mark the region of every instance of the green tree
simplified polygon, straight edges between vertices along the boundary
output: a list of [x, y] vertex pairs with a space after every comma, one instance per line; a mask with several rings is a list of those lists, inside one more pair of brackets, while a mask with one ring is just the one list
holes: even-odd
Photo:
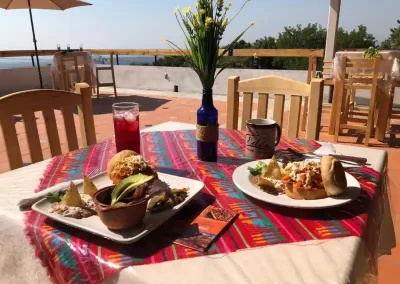
[[[248, 57], [231, 57], [227, 56], [222, 59], [221, 59], [220, 63], [218, 67], [226, 66], [227, 64], [228, 68], [237, 68], [241, 69], [248, 68], [252, 68], [252, 58]], [[232, 49], [246, 49], [253, 48], [252, 44], [242, 39], [235, 43], [232, 47]]]
[[[326, 31], [321, 25], [314, 23], [316, 24], [309, 24], [304, 27], [302, 25], [298, 25], [295, 27], [285, 27], [283, 32], [279, 34], [278, 38], [276, 41], [276, 47], [279, 49], [314, 49], [325, 48]], [[308, 58], [274, 58], [274, 64], [276, 64], [284, 69], [295, 70], [304, 70], [308, 68]]]
[[359, 25], [358, 28], [351, 31], [350, 32], [346, 31], [342, 28], [338, 29], [336, 45], [336, 50], [351, 49], [362, 49], [372, 47], [377, 47], [377, 41], [375, 37], [367, 31], [367, 27], [363, 25]]
[[[276, 39], [274, 37], [268, 36], [270, 37], [266, 37], [258, 39], [253, 43], [253, 48], [260, 49], [276, 49], [277, 47]], [[262, 57], [258, 58], [258, 65], [260, 69], [282, 69], [282, 64], [281, 66], [280, 62], [275, 62], [273, 57]]]
[[397, 28], [391, 28], [390, 31], [391, 32], [389, 38], [385, 40], [382, 42], [380, 47], [386, 49], [400, 49], [400, 24], [400, 20], [396, 20], [399, 25]]

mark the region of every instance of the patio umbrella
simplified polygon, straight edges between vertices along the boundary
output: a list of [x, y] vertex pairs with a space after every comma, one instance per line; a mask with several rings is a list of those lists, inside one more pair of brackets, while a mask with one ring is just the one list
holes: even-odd
[[41, 73], [39, 60], [36, 40], [34, 27], [31, 9], [36, 9], [59, 10], [65, 10], [71, 8], [82, 6], [93, 5], [82, 1], [70, 0], [0, 0], [0, 8], [8, 10], [17, 9], [29, 9], [30, 18], [34, 44], [37, 64], [39, 76], [40, 83], [40, 87], [43, 88], [42, 76]]

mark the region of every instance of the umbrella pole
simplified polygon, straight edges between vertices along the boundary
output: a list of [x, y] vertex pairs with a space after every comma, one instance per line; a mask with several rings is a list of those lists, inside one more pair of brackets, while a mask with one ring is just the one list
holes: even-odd
[[40, 66], [38, 53], [36, 41], [34, 26], [33, 21], [32, 13], [31, 9], [31, 5], [30, 0], [28, 0], [29, 11], [31, 24], [32, 32], [33, 36], [33, 40], [35, 49], [36, 58], [38, 71], [40, 83], [40, 88], [43, 89], [43, 85], [41, 71]]

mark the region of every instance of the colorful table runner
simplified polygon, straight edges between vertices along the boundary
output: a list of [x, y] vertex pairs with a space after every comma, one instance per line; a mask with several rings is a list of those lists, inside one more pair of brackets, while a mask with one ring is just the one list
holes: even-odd
[[[137, 243], [126, 245], [117, 244], [85, 232], [62, 225], [32, 211], [26, 213], [26, 233], [53, 282], [58, 283], [96, 283], [125, 267], [133, 265], [148, 264], [200, 256], [204, 254], [172, 243], [177, 236], [177, 232], [171, 229], [176, 227], [207, 205], [212, 204], [239, 212], [239, 216], [234, 223], [205, 254], [228, 253], [242, 249], [318, 239], [327, 239], [351, 236], [364, 236], [368, 215], [373, 200], [377, 195], [375, 191], [379, 173], [367, 167], [355, 168], [348, 171], [358, 179], [362, 188], [362, 193], [358, 199], [342, 207], [320, 210], [305, 210], [280, 207], [256, 201], [246, 196], [234, 186], [231, 176], [236, 167], [249, 161], [244, 157], [244, 140], [245, 136], [244, 132], [221, 129], [220, 134], [218, 163], [207, 163], [198, 161], [196, 153], [196, 140], [194, 131], [153, 132], [142, 134], [142, 153], [150, 164], [155, 165], [160, 172], [201, 180], [206, 184], [201, 194], [189, 205], [164, 225]], [[94, 169], [104, 171], [108, 161], [116, 151], [112, 140], [54, 158], [46, 170], [37, 192], [62, 181], [80, 178], [82, 173], [89, 173]], [[283, 138], [277, 148], [284, 149], [290, 147], [301, 152], [310, 152], [320, 147], [319, 143], [302, 140], [291, 140]]]

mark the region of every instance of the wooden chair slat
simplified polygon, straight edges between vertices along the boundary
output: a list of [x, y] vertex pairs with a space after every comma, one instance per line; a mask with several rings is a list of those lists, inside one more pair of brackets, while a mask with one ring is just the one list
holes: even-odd
[[26, 113], [22, 113], [22, 116], [24, 124], [26, 134], [29, 148], [31, 160], [32, 164], [43, 160], [42, 148], [41, 147], [39, 135], [37, 126], [36, 119], [34, 112], [24, 112]]
[[265, 76], [258, 78], [240, 81], [238, 91], [241, 92], [264, 93], [275, 94], [287, 94], [301, 96], [309, 96], [310, 88], [309, 84], [282, 77], [276, 76]]
[[324, 81], [321, 79], [315, 79], [310, 83], [311, 89], [308, 105], [310, 112], [308, 113], [308, 117], [306, 131], [306, 139], [315, 140], [319, 140], [320, 127], [321, 127], [322, 108], [324, 85]]
[[268, 106], [268, 102], [269, 94], [267, 94], [259, 93], [258, 98], [258, 103], [257, 118], [267, 118]]
[[[24, 91], [15, 93], [1, 97], [0, 104], [0, 108], [7, 109], [7, 112], [13, 115], [18, 115], [22, 113], [29, 112], [35, 112], [40, 111], [46, 108], [51, 109], [60, 109], [64, 106], [72, 106], [77, 105], [81, 103], [80, 95], [64, 91], [41, 89], [43, 90], [36, 90]], [[21, 103], [21, 99], [23, 96], [23, 103]]]
[[59, 155], [62, 153], [61, 149], [59, 136], [54, 111], [53, 109], [45, 109], [42, 111], [45, 122], [46, 130], [46, 131], [52, 157]]
[[276, 121], [278, 125], [282, 127], [284, 111], [285, 97], [285, 95], [279, 94], [275, 94], [274, 101], [273, 120], [275, 120]]
[[78, 149], [79, 148], [76, 130], [73, 113], [73, 109], [74, 110], [72, 106], [66, 106], [61, 109], [61, 110], [63, 117], [65, 127], [65, 131], [67, 139], [68, 147], [69, 151], [73, 151]]
[[93, 110], [92, 99], [91, 97], [92, 95], [90, 87], [85, 83], [80, 83], [75, 85], [76, 92], [80, 94], [81, 98], [81, 105], [78, 105], [78, 113], [79, 117], [81, 134], [83, 147], [91, 145], [96, 144], [96, 136], [94, 123]]
[[242, 115], [241, 130], [246, 130], [246, 121], [250, 119], [251, 119], [252, 112], [253, 98], [253, 93], [247, 92], [245, 92], [243, 98], [243, 108]]
[[289, 115], [288, 136], [288, 138], [293, 139], [298, 137], [301, 108], [301, 103], [302, 97], [296, 96], [291, 96], [290, 108]]
[[0, 121], [3, 134], [4, 141], [8, 158], [9, 165], [11, 169], [15, 169], [23, 166], [23, 162], [22, 158], [19, 144], [14, 122], [12, 115], [3, 111], [0, 111]]
[[241, 77], [235, 76], [228, 78], [227, 95], [227, 123], [226, 127], [229, 129], [238, 129], [239, 104], [239, 100], [238, 83]]
[[28, 141], [31, 159], [33, 163], [43, 160], [43, 156], [35, 115], [35, 111], [41, 111], [45, 122], [46, 130], [52, 156], [61, 155], [61, 147], [54, 110], [61, 110], [63, 116], [69, 150], [75, 150], [79, 148], [73, 114], [74, 107], [78, 105], [81, 125], [81, 131], [83, 146], [91, 145], [96, 143], [96, 134], [94, 126], [93, 109], [91, 98], [91, 87], [86, 83], [78, 83], [77, 93], [53, 90], [35, 90], [19, 92], [0, 97], [0, 121], [2, 128], [9, 164], [11, 169], [15, 169], [23, 166], [23, 161], [13, 118], [13, 115], [22, 115], [23, 120]]

